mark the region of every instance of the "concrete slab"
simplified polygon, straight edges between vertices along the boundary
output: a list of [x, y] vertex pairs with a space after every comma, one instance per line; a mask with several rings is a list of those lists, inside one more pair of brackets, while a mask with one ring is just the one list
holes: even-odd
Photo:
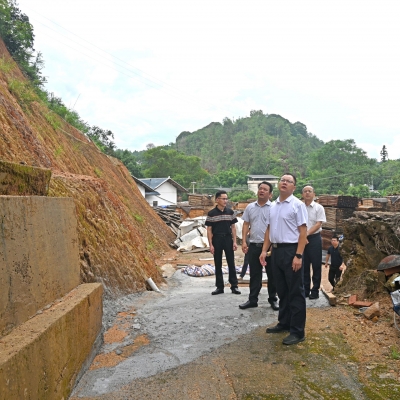
[[102, 298], [103, 288], [100, 283], [82, 284], [66, 295], [63, 299], [16, 328], [8, 335], [0, 339], [0, 400], [21, 399], [37, 399], [46, 400], [67, 399], [72, 389], [84, 363], [91, 356], [93, 346], [102, 329]]
[[34, 196], [27, 197], [7, 196], [0, 196], [1, 224], [0, 239], [0, 319], [0, 337], [27, 320], [43, 307], [66, 294], [80, 283], [79, 253], [77, 231], [77, 224], [74, 201], [70, 198], [54, 198]]

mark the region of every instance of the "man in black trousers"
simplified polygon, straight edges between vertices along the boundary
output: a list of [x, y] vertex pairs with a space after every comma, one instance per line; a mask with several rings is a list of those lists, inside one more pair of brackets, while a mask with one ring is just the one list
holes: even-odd
[[211, 253], [214, 257], [216, 281], [216, 290], [212, 291], [212, 295], [216, 295], [224, 293], [224, 283], [222, 271], [222, 255], [224, 251], [229, 271], [229, 282], [231, 286], [231, 290], [233, 294], [242, 294], [238, 289], [238, 281], [235, 267], [234, 252], [237, 248], [236, 239], [236, 228], [235, 223], [238, 222], [234, 214], [233, 210], [229, 209], [226, 205], [228, 198], [226, 191], [218, 191], [215, 195], [217, 206], [208, 213], [205, 223], [207, 227], [207, 235]]
[[266, 265], [266, 255], [268, 247], [272, 244], [272, 267], [280, 303], [279, 308], [278, 322], [276, 326], [267, 328], [267, 333], [291, 332], [288, 336], [283, 339], [282, 343], [286, 345], [293, 345], [305, 340], [306, 304], [303, 281], [302, 258], [307, 239], [307, 225], [308, 217], [305, 204], [293, 196], [296, 186], [296, 177], [292, 174], [286, 173], [281, 178], [278, 185], [279, 197], [272, 203], [270, 213], [270, 223], [266, 231], [260, 261], [262, 265]]
[[[269, 182], [263, 181], [258, 185], [257, 200], [246, 207], [242, 219], [244, 220], [242, 237], [247, 237], [249, 226], [251, 227], [250, 238], [250, 242], [249, 247], [244, 239], [242, 243], [242, 250], [248, 257], [250, 268], [250, 282], [249, 287], [250, 291], [248, 301], [238, 306], [241, 310], [258, 306], [258, 298], [262, 285], [262, 279], [263, 267], [260, 262], [259, 258], [261, 253], [264, 240], [265, 232], [269, 224], [270, 204], [271, 206], [270, 198], [272, 194], [273, 187]], [[276, 294], [276, 287], [273, 276], [271, 264], [268, 256], [267, 260], [266, 271], [268, 279], [268, 300], [273, 310], [279, 310], [278, 300]]]
[[[322, 223], [326, 221], [325, 211], [323, 206], [314, 201], [315, 193], [314, 188], [308, 185], [303, 188], [302, 193], [308, 214], [307, 233], [307, 243], [304, 250], [303, 263], [305, 296], [312, 300], [313, 299], [319, 299], [319, 289], [321, 284], [322, 268], [322, 239], [321, 237]], [[312, 280], [311, 277], [311, 265], [312, 267]]]

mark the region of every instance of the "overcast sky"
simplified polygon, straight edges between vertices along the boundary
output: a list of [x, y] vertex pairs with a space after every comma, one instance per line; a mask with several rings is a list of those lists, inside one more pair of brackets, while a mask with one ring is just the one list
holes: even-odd
[[29, 16], [35, 32], [35, 48], [43, 53], [48, 91], [53, 92], [90, 124], [114, 131], [117, 148], [142, 151], [148, 143], [161, 145], [173, 142], [182, 131], [195, 131], [214, 121], [248, 116], [253, 109], [279, 114], [292, 122], [300, 121], [306, 125], [308, 130], [324, 141], [352, 138], [371, 157], [380, 159], [379, 152], [386, 145], [390, 159], [400, 158], [400, 127], [399, 123], [400, 87], [400, 1], [324, 0], [139, 0], [17, 0], [21, 10]]

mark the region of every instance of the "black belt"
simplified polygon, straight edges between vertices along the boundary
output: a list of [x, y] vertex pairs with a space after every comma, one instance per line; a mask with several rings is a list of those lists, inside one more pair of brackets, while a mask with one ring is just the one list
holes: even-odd
[[257, 247], [262, 247], [264, 243], [263, 242], [259, 243], [254, 243], [252, 242], [249, 244]]
[[215, 236], [232, 236], [232, 234], [230, 233], [222, 234], [224, 233], [216, 233], [212, 235]]
[[320, 235], [320, 232], [318, 232], [307, 236], [307, 238], [309, 238]]
[[287, 247], [292, 246], [296, 246], [299, 244], [297, 243], [272, 243], [272, 247], [274, 248]]

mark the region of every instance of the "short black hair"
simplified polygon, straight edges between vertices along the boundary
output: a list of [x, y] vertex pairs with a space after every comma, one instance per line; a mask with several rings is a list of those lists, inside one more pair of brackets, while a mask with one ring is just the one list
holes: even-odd
[[258, 188], [263, 184], [267, 185], [268, 187], [269, 185], [270, 193], [274, 192], [273, 191], [273, 187], [272, 184], [266, 181], [263, 181], [258, 184]]
[[332, 239], [330, 240], [335, 239], [339, 241], [339, 237], [335, 235], [331, 238]]
[[294, 181], [294, 185], [296, 186], [297, 180], [295, 175], [291, 173], [284, 173], [281, 177], [282, 179], [282, 176], [287, 175], [292, 176], [292, 177]]
[[222, 194], [227, 194], [227, 192], [223, 190], [219, 190], [221, 191], [216, 192], [215, 199], [219, 198], [219, 196], [220, 198]]

